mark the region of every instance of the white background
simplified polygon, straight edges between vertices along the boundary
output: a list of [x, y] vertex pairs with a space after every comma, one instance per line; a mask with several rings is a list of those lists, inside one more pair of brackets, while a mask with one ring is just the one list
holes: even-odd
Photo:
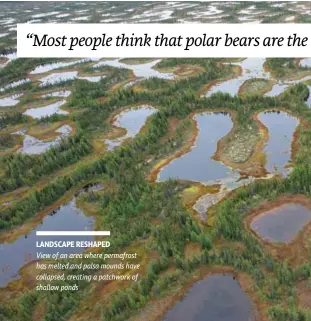
[[[307, 37], [311, 37], [311, 24], [164, 24], [159, 24], [17, 24], [17, 53], [18, 57], [156, 57], [251, 57], [306, 57], [310, 56], [311, 50], [311, 39], [309, 39], [306, 47], [287, 47], [287, 37], [295, 33], [302, 38]], [[99, 47], [95, 52], [89, 47], [80, 47], [76, 46], [73, 51], [68, 51], [69, 46], [63, 47], [33, 47], [33, 39], [26, 39], [29, 33], [37, 34], [40, 37], [47, 33], [49, 37], [60, 37], [64, 36], [71, 37], [102, 37], [102, 33], [114, 38], [123, 33], [131, 37], [133, 32], [137, 36], [142, 36], [146, 33], [153, 38], [162, 33], [168, 37], [174, 37], [183, 36], [182, 47], [115, 47], [115, 40], [112, 41], [113, 46], [107, 47]], [[266, 37], [284, 37], [283, 47], [266, 47], [262, 46], [256, 47], [252, 46], [248, 47], [225, 47], [223, 39], [217, 47], [192, 46], [189, 51], [184, 50], [186, 41], [186, 37], [202, 37], [204, 33], [209, 37], [221, 37], [224, 39], [226, 32], [232, 37], [261, 37], [261, 42]], [[71, 40], [67, 40], [68, 46]]]

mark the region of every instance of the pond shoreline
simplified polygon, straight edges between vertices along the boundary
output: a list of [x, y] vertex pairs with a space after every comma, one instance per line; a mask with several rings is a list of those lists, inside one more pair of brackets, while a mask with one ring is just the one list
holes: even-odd
[[[251, 302], [252, 306], [252, 311], [253, 321], [262, 321], [266, 319], [265, 317], [264, 310], [266, 306], [265, 302], [260, 301], [259, 297], [251, 290], [251, 285], [253, 281], [248, 275], [244, 273], [240, 273], [236, 271], [230, 266], [204, 266], [195, 271], [192, 275], [190, 280], [185, 284], [183, 284], [180, 290], [176, 289], [170, 290], [171, 293], [165, 296], [165, 302], [161, 302], [161, 298], [158, 300], [151, 300], [149, 304], [153, 304], [156, 305], [156, 313], [152, 314], [146, 312], [148, 315], [148, 321], [163, 321], [164, 316], [180, 301], [184, 298], [195, 283], [206, 279], [210, 276], [217, 274], [230, 274], [236, 278], [242, 290], [249, 298]], [[145, 307], [139, 314], [129, 319], [129, 321], [141, 321], [145, 320], [143, 310], [149, 307]]]
[[277, 259], [282, 261], [287, 260], [291, 266], [297, 266], [305, 262], [308, 258], [307, 243], [308, 235], [311, 236], [311, 222], [308, 223], [301, 228], [296, 234], [295, 238], [290, 243], [273, 243], [263, 239], [252, 227], [251, 225], [254, 220], [266, 215], [272, 210], [280, 208], [288, 203], [302, 205], [311, 210], [311, 199], [309, 199], [304, 195], [292, 195], [288, 194], [279, 196], [271, 201], [264, 201], [257, 207], [251, 210], [248, 215], [242, 220], [246, 231], [255, 237], [258, 242], [266, 248], [267, 248], [271, 255]]

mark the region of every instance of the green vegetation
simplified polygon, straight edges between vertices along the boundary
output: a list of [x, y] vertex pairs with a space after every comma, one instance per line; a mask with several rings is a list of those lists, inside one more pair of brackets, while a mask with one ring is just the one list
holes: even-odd
[[[101, 285], [79, 282], [79, 291], [41, 292], [35, 290], [35, 281], [22, 270], [21, 279], [0, 291], [0, 321], [65, 321], [86, 320], [123, 321], [139, 315], [152, 302], [167, 298], [174, 292], [183, 293], [190, 280], [202, 270], [209, 271], [216, 267], [220, 269], [229, 267], [237, 273], [248, 275], [252, 284], [251, 298], [258, 304], [267, 321], [311, 321], [310, 309], [304, 308], [299, 304], [297, 289], [298, 282], [311, 280], [310, 257], [303, 258], [300, 265], [292, 264], [291, 260], [279, 260], [245, 227], [244, 219], [259, 206], [285, 195], [302, 195], [311, 199], [311, 111], [304, 102], [310, 94], [305, 83], [292, 86], [277, 98], [261, 96], [271, 84], [269, 80], [253, 78], [246, 83], [240, 96], [218, 93], [206, 98], [199, 97], [198, 92], [207, 85], [236, 76], [236, 67], [227, 63], [229, 59], [161, 59], [157, 66], [157, 70], [175, 68], [181, 65], [192, 65], [203, 71], [188, 78], [170, 80], [151, 78], [140, 81], [135, 86], [126, 88], [124, 84], [133, 78], [133, 73], [127, 69], [104, 66], [93, 69], [91, 61], [74, 67], [80, 74], [105, 75], [98, 83], [84, 80], [71, 80], [43, 87], [36, 81], [8, 89], [4, 92], [23, 92], [21, 103], [2, 112], [0, 119], [0, 152], [12, 149], [17, 145], [19, 137], [10, 134], [20, 129], [38, 125], [69, 121], [75, 128], [73, 136], [62, 139], [60, 143], [40, 155], [9, 154], [0, 158], [0, 233], [4, 238], [37, 218], [39, 213], [56, 204], [85, 184], [99, 180], [109, 187], [99, 193], [91, 192], [80, 199], [87, 210], [91, 206], [96, 216], [96, 228], [112, 231], [110, 248], [105, 249], [105, 253], [130, 251], [139, 253], [143, 264], [139, 281], [124, 285], [112, 283]], [[173, 180], [162, 183], [150, 182], [147, 178], [156, 164], [184, 147], [192, 133], [191, 115], [202, 110], [231, 113], [234, 118], [236, 129], [227, 141], [223, 153], [226, 158], [235, 163], [243, 163], [248, 159], [259, 139], [258, 130], [254, 117], [258, 112], [283, 108], [303, 120], [297, 139], [294, 169], [287, 178], [261, 180], [241, 188], [213, 208], [213, 224], [208, 226], [197, 220], [181, 196], [185, 190], [193, 188], [194, 184]], [[125, 108], [149, 104], [159, 110], [148, 119], [147, 124], [138, 135], [111, 151], [105, 151], [103, 141], [112, 129], [111, 119]], [[27, 105], [42, 100], [41, 94], [66, 88], [73, 91], [66, 105], [69, 115], [54, 115], [40, 119], [33, 119], [22, 114]], [[29, 76], [29, 72], [39, 65], [56, 61], [58, 59], [16, 59], [0, 70], [0, 87]], [[310, 69], [298, 67], [294, 59], [268, 59], [266, 65], [276, 77], [305, 75]], [[230, 8], [224, 5], [220, 7], [231, 22], [237, 22], [236, 13], [254, 4], [236, 3]], [[110, 8], [112, 13], [126, 12], [131, 6], [124, 1]], [[100, 22], [102, 14], [94, 2], [90, 15], [93, 21]], [[179, 9], [169, 21], [189, 18], [186, 9]], [[141, 59], [123, 59], [125, 63], [148, 62]], [[197, 249], [188, 256], [185, 250], [189, 244]], [[80, 5], [71, 3], [73, 17], [78, 17], [73, 10]], [[13, 202], [7, 206], [1, 206], [9, 197]], [[267, 4], [256, 3], [262, 11]], [[77, 282], [65, 281], [61, 285], [70, 285]], [[93, 275], [97, 270], [83, 271]], [[274, 8], [271, 12], [278, 13], [280, 9]], [[102, 11], [109, 6], [102, 3]], [[70, 274], [81, 274], [78, 269]], [[49, 17], [43, 17], [41, 21], [48, 21]], [[276, 17], [282, 19], [283, 13]]]
[[293, 79], [297, 78], [298, 79], [310, 74], [311, 70], [311, 69], [307, 67], [303, 67], [298, 64], [297, 63], [294, 58], [268, 58], [266, 62], [266, 65], [271, 72], [278, 78], [286, 78]]
[[29, 75], [27, 74], [32, 71], [35, 67], [40, 65], [55, 62], [60, 60], [58, 59], [39, 58], [33, 59], [29, 59], [24, 58], [20, 59], [16, 59], [14, 60], [4, 68], [0, 69], [0, 88], [4, 85], [20, 79], [25, 78]]
[[[92, 151], [88, 137], [96, 136], [99, 126], [106, 131], [104, 123], [113, 112], [125, 106], [142, 103], [160, 106], [160, 110], [151, 117], [147, 130], [137, 136], [133, 141], [85, 165], [79, 165], [69, 173], [59, 177], [17, 202], [1, 213], [1, 228], [6, 229], [17, 226], [30, 219], [39, 211], [52, 204], [68, 191], [86, 181], [101, 176], [117, 185], [117, 189], [96, 199], [100, 207], [99, 226], [118, 231], [111, 240], [112, 245], [108, 251], [120, 251], [134, 242], [146, 240], [149, 249], [157, 253], [158, 258], [149, 262], [147, 270], [138, 282], [109, 296], [109, 304], [104, 306], [99, 303], [93, 309], [101, 311], [101, 319], [107, 321], [116, 321], [127, 319], [145, 305], [151, 298], [155, 299], [180, 284], [201, 266], [232, 266], [236, 271], [248, 273], [254, 281], [257, 295], [271, 306], [269, 313], [271, 320], [295, 320], [296, 314], [304, 321], [310, 320], [308, 312], [290, 303], [295, 299], [295, 281], [310, 278], [310, 263], [294, 269], [284, 262], [279, 262], [272, 258], [257, 240], [244, 229], [242, 221], [248, 211], [265, 201], [286, 193], [309, 194], [308, 182], [310, 178], [310, 129], [305, 127], [300, 139], [300, 152], [297, 156], [297, 165], [290, 177], [282, 181], [275, 180], [256, 183], [242, 189], [233, 197], [229, 198], [218, 207], [215, 226], [210, 229], [202, 228], [182, 205], [178, 195], [186, 186], [175, 181], [159, 184], [148, 183], [145, 178], [150, 170], [150, 165], [144, 161], [149, 158], [160, 159], [165, 154], [174, 151], [182, 143], [183, 124], [169, 139], [169, 145], [164, 139], [170, 130], [168, 122], [170, 118], [184, 119], [193, 112], [201, 109], [232, 111], [236, 112], [238, 125], [244, 127], [252, 123], [252, 115], [259, 111], [280, 106], [307, 119], [311, 118], [310, 111], [300, 98], [302, 88], [298, 85], [289, 92], [292, 100], [257, 97], [241, 98], [217, 93], [209, 98], [197, 98], [195, 93], [204, 83], [223, 76], [224, 70], [218, 69], [214, 61], [210, 59], [208, 71], [189, 80], [185, 79], [167, 86], [163, 90], [164, 94], [145, 92], [137, 93], [128, 88], [109, 94], [104, 88], [102, 93], [110, 98], [102, 104], [95, 99], [101, 94], [101, 87], [106, 88], [105, 83], [90, 85], [83, 81], [75, 81], [71, 105], [82, 112], [74, 118], [80, 131], [86, 134], [65, 140], [57, 150], [53, 149], [37, 157], [12, 155], [3, 159], [6, 177], [2, 184], [3, 191], [27, 184], [33, 184], [41, 176], [78, 161], [80, 157]], [[14, 301], [3, 308], [3, 316], [9, 315], [10, 320], [28, 320], [39, 302], [45, 306], [44, 321], [66, 320], [87, 296], [90, 284], [81, 282], [79, 292], [66, 292], [66, 295], [56, 292], [45, 293], [44, 297], [31, 291], [21, 296], [16, 306]], [[184, 248], [190, 241], [200, 245], [202, 253], [187, 260], [184, 255]], [[229, 242], [245, 244], [245, 248], [237, 248], [226, 245], [214, 245], [220, 237]], [[163, 272], [172, 267], [176, 272], [168, 274]], [[13, 116], [4, 123], [18, 122]], [[10, 187], [5, 187], [6, 182], [10, 182]], [[128, 220], [132, 223], [128, 229]], [[157, 225], [151, 223], [156, 219]]]
[[254, 95], [262, 95], [264, 94], [272, 88], [273, 83], [271, 80], [259, 78], [253, 78], [246, 81], [245, 82], [242, 86], [239, 91], [239, 95], [243, 96]]
[[287, 100], [298, 101], [296, 100], [304, 101], [308, 99], [309, 95], [309, 90], [307, 86], [303, 83], [298, 83], [297, 85], [287, 88], [281, 95], [282, 99]]
[[222, 158], [230, 162], [235, 163], [245, 163], [249, 159], [252, 154], [254, 150], [256, 145], [260, 139], [260, 136], [258, 132], [258, 127], [254, 122], [248, 126], [238, 127], [236, 131], [226, 139], [224, 139], [222, 154]]
[[[41, 176], [50, 174], [61, 168], [77, 162], [80, 158], [89, 154], [92, 150], [92, 146], [86, 138], [82, 136], [77, 136], [64, 139], [57, 145], [40, 155], [15, 154], [3, 157], [2, 162], [4, 172], [4, 176], [0, 180], [0, 193], [2, 194], [16, 189], [22, 186], [34, 184]], [[0, 226], [2, 225], [0, 219]], [[12, 216], [11, 219], [15, 219]]]
[[143, 64], [148, 63], [153, 61], [155, 59], [149, 58], [124, 58], [120, 60], [120, 62], [131, 65], [139, 64]]

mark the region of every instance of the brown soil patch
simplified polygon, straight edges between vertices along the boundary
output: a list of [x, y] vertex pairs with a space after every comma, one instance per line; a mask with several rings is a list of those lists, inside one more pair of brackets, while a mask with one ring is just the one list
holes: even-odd
[[200, 244], [191, 242], [190, 242], [185, 246], [184, 251], [184, 255], [186, 260], [190, 260], [195, 256], [199, 256], [201, 252], [201, 248]]
[[105, 96], [97, 98], [97, 101], [100, 103], [104, 103], [108, 101], [109, 99], [109, 97], [108, 96]]
[[177, 77], [179, 79], [196, 76], [198, 74], [202, 72], [204, 72], [204, 68], [198, 65], [185, 64], [181, 64], [171, 68], [154, 68], [160, 72], [165, 73], [163, 72], [170, 73], [174, 73]]
[[192, 77], [202, 72], [204, 72], [204, 68], [200, 66], [192, 65], [178, 65], [174, 72], [179, 78], [183, 78]]
[[307, 309], [311, 309], [311, 287], [309, 283], [308, 285], [308, 280], [306, 280], [298, 282], [297, 288], [298, 302], [299, 306], [302, 308]]
[[165, 136], [160, 138], [161, 143], [163, 143], [167, 141], [170, 136], [171, 138], [174, 134], [178, 125], [180, 124], [181, 120], [176, 118], [169, 118], [168, 121], [168, 129], [169, 127], [168, 135]]
[[43, 140], [50, 140], [60, 136], [61, 134], [57, 132], [56, 131], [56, 130], [65, 125], [69, 125], [72, 129], [70, 136], [71, 136], [75, 135], [76, 131], [76, 127], [75, 122], [67, 120], [66, 121], [62, 121], [53, 123], [44, 123], [32, 126], [27, 130], [27, 134], [28, 134], [38, 139]]
[[5, 57], [0, 57], [0, 64], [5, 64], [9, 59]]
[[244, 224], [246, 228], [251, 234], [255, 236], [258, 241], [266, 247], [270, 254], [279, 260], [283, 261], [287, 261], [291, 266], [295, 267], [300, 265], [309, 261], [308, 254], [308, 240], [311, 236], [311, 223], [308, 224], [301, 229], [297, 234], [294, 240], [288, 244], [284, 244], [272, 243], [264, 240], [251, 228], [251, 224], [254, 219], [264, 215], [270, 210], [279, 208], [287, 203], [294, 203], [302, 205], [310, 209], [311, 211], [311, 200], [303, 195], [284, 195], [279, 197], [272, 201], [267, 201], [263, 202], [260, 206], [250, 211], [250, 215], [244, 219]]

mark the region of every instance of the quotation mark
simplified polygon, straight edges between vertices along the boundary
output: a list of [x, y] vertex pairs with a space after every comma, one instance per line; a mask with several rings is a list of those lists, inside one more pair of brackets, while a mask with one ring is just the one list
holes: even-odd
[[34, 35], [34, 33], [28, 33], [27, 35], [27, 39], [32, 38]]

